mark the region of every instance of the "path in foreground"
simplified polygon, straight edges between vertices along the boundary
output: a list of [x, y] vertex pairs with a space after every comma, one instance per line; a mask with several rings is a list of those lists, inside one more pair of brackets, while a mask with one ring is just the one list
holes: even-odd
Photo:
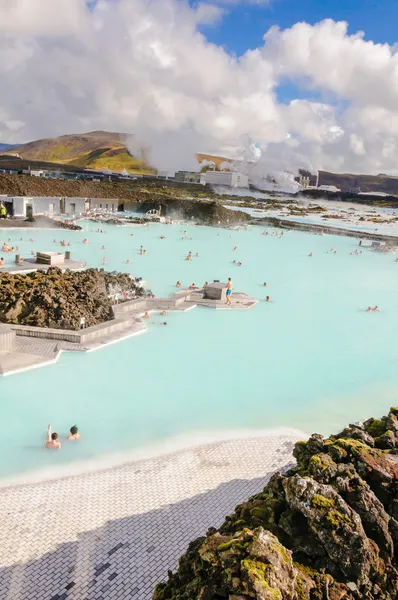
[[210, 526], [218, 527], [235, 506], [263, 488], [273, 472], [284, 468], [293, 462], [292, 453], [293, 445], [299, 438], [299, 432], [293, 432], [210, 444], [152, 459], [134, 462], [118, 468], [31, 485], [0, 489], [0, 527], [2, 532], [0, 548], [0, 600], [71, 600], [150, 599], [156, 583], [166, 578], [168, 569], [176, 569], [178, 559], [192, 539], [205, 534]]

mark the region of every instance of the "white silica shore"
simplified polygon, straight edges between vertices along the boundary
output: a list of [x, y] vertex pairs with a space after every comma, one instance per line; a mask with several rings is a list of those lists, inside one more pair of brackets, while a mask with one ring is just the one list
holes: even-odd
[[292, 454], [294, 443], [306, 436], [299, 431], [288, 430], [255, 437], [229, 440], [195, 447], [101, 471], [32, 484], [6, 487], [0, 490], [0, 523], [2, 534], [0, 549], [0, 599], [15, 600], [45, 598], [49, 600], [76, 600], [150, 598], [155, 584], [167, 577], [167, 571], [176, 569], [179, 557], [196, 537], [204, 535], [210, 526], [218, 527], [238, 503], [261, 491], [273, 473], [295, 463]]

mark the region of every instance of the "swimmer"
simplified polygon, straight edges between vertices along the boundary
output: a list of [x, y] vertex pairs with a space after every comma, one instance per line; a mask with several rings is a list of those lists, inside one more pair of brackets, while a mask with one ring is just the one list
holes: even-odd
[[243, 263], [239, 262], [236, 264], [240, 267], [243, 265], [241, 264]]
[[4, 266], [5, 262], [4, 264], [4, 259], [2, 256], [0, 259], [0, 266]]
[[308, 256], [308, 257], [312, 257], [313, 256], [312, 251]]
[[54, 432], [55, 433], [52, 433], [51, 428], [51, 424], [48, 425], [47, 436], [47, 441], [45, 445], [46, 450], [47, 449], [54, 449], [58, 450], [61, 448], [61, 444], [58, 440], [58, 434]]
[[15, 250], [18, 251], [20, 250], [18, 245], [17, 247], [16, 245]]
[[165, 235], [161, 235], [160, 238], [161, 239], [166, 239], [166, 236]]
[[372, 310], [374, 311], [372, 312], [380, 312], [380, 310], [377, 304], [376, 306], [374, 306]]
[[192, 253], [190, 250], [185, 260], [187, 261], [191, 261], [192, 259]]
[[268, 296], [267, 295], [265, 301], [267, 302], [271, 302], [271, 298]]
[[71, 244], [68, 240], [67, 245], [69, 248], [71, 245]]
[[70, 434], [67, 438], [67, 440], [71, 440], [69, 441], [80, 439], [80, 435], [78, 431], [78, 427], [75, 425], [70, 428]]
[[103, 258], [102, 264], [105, 265], [107, 264], [107, 259], [108, 258], [104, 257]]
[[206, 288], [208, 286], [208, 282], [206, 281], [203, 286], [203, 288]]
[[126, 262], [126, 264], [131, 264], [131, 260], [129, 259], [127, 259]]
[[182, 287], [181, 286], [181, 282], [179, 281], [177, 281], [176, 286], [178, 288]]
[[133, 237], [134, 235], [134, 233], [132, 233], [131, 232], [130, 237]]
[[32, 249], [31, 254], [33, 257], [35, 254], [35, 253]]
[[199, 257], [198, 251], [195, 255], [197, 257]]
[[237, 248], [236, 245], [233, 249], [233, 251], [237, 251]]
[[101, 248], [101, 250], [106, 250], [105, 246], [103, 245]]
[[194, 284], [196, 283], [192, 283], [189, 287], [188, 289], [198, 289], [198, 287]]
[[144, 314], [143, 318], [148, 319], [150, 318], [150, 315], [147, 310]]
[[159, 314], [162, 316], [166, 316], [167, 314], [168, 313], [164, 310]]
[[267, 283], [265, 281], [263, 284], [263, 287], [267, 287]]
[[[86, 239], [84, 239], [83, 242], [83, 244], [88, 244], [88, 240]], [[63, 242], [63, 245], [65, 245], [65, 242]]]
[[368, 307], [365, 312], [372, 312], [372, 310], [373, 310], [371, 306], [368, 306]]

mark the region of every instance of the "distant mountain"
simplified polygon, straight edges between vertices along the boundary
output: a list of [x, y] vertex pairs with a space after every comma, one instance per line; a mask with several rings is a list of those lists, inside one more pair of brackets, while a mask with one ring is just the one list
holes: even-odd
[[[343, 192], [348, 193], [369, 192], [381, 192], [390, 195], [398, 195], [398, 177], [383, 174], [375, 175], [340, 173], [334, 173], [323, 171], [319, 171], [319, 185], [335, 186]], [[316, 185], [316, 176], [301, 170], [301, 174], [307, 174], [310, 178], [310, 185]]]
[[0, 143], [0, 153], [2, 153], [10, 150], [16, 146], [14, 145], [4, 143]]
[[101, 131], [96, 131], [82, 134], [73, 134], [52, 138], [38, 140], [3, 150], [3, 155], [8, 155], [18, 153], [21, 159], [47, 162], [93, 169], [107, 169], [120, 172], [124, 169], [130, 172], [141, 172], [146, 173], [151, 170], [144, 159], [132, 156], [126, 146], [127, 134]]

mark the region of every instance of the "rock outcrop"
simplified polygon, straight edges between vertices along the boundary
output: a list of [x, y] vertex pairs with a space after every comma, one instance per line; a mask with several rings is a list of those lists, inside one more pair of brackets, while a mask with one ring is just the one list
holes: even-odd
[[276, 473], [262, 492], [237, 507], [218, 530], [210, 529], [206, 536], [191, 543], [175, 574], [169, 573], [168, 582], [158, 584], [152, 597], [156, 600], [397, 600], [398, 593], [398, 408], [392, 408], [387, 416], [380, 420], [370, 419], [362, 424], [351, 425], [338, 434], [327, 439], [315, 433], [308, 441], [297, 443], [294, 450], [297, 466], [284, 474]]
[[90, 269], [80, 272], [62, 271], [56, 267], [50, 267], [47, 272], [37, 271], [27, 274], [18, 274], [0, 273], [0, 322], [4, 323], [77, 330], [79, 328], [81, 318], [84, 317], [86, 327], [98, 324], [113, 319], [111, 295], [124, 291], [129, 293], [129, 297], [137, 297], [147, 294], [141, 285], [141, 280], [132, 278], [129, 274], [121, 273], [108, 273], [102, 270]]

